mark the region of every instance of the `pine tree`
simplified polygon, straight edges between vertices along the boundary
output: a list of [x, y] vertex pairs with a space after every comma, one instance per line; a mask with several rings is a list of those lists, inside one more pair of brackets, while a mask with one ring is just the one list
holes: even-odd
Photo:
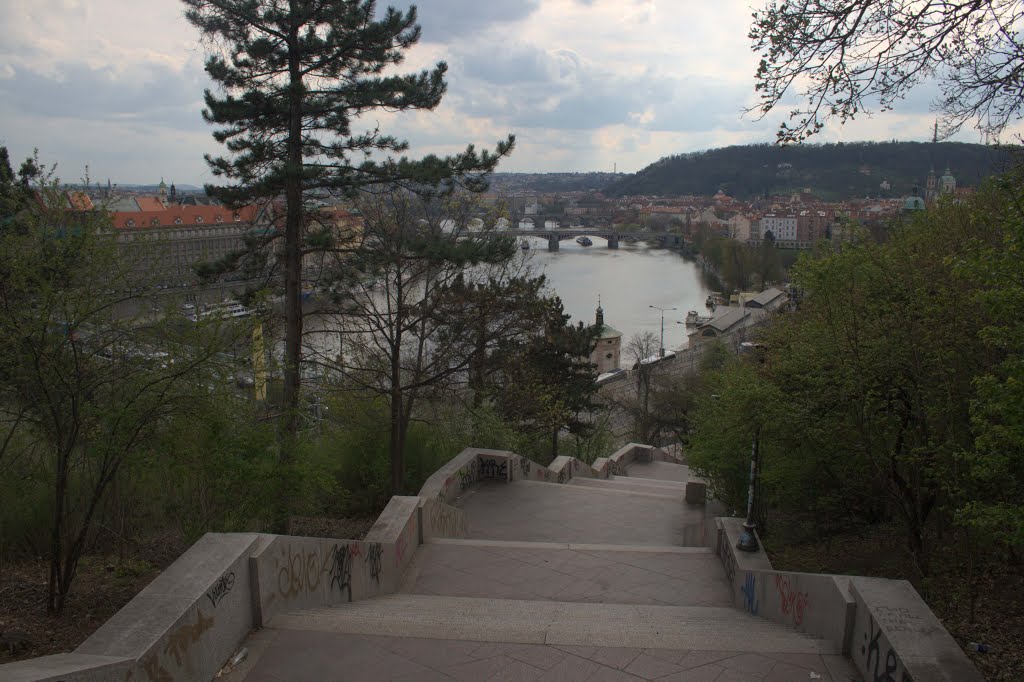
[[[205, 92], [204, 120], [217, 127], [213, 137], [227, 147], [230, 157], [205, 157], [215, 175], [233, 182], [206, 190], [232, 207], [285, 196], [283, 264], [285, 283], [285, 342], [282, 461], [288, 461], [288, 444], [298, 430], [302, 320], [302, 257], [312, 249], [331, 248], [320, 238], [314, 247], [305, 240], [310, 218], [303, 206], [305, 192], [351, 195], [367, 185], [400, 183], [431, 192], [448, 190], [460, 184], [476, 191], [486, 187], [485, 176], [513, 147], [514, 137], [499, 143], [495, 152], [478, 152], [470, 145], [464, 153], [444, 158], [430, 156], [418, 161], [392, 157], [407, 150], [407, 143], [376, 128], [360, 131], [358, 117], [372, 111], [432, 110], [439, 104], [446, 89], [444, 63], [418, 73], [392, 75], [390, 70], [421, 37], [414, 6], [404, 13], [388, 7], [377, 20], [374, 0], [184, 0], [188, 20], [201, 30], [213, 49], [205, 68], [222, 93]], [[386, 155], [384, 160], [372, 158], [374, 153]]]

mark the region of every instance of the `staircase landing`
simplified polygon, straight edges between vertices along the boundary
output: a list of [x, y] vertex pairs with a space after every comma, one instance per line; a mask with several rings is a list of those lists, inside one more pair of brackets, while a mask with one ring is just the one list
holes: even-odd
[[503, 680], [589, 682], [640, 680], [739, 682], [848, 682], [859, 679], [848, 661], [832, 652], [831, 644], [736, 609], [720, 561], [701, 541], [705, 509], [684, 504], [681, 493], [690, 472], [685, 466], [658, 462], [629, 465], [628, 476], [563, 485], [537, 482], [481, 482], [468, 489], [458, 503], [469, 515], [470, 538], [437, 540], [419, 547], [399, 593], [335, 607], [280, 614], [246, 642], [251, 656], [226, 679], [259, 682], [345, 680], [429, 682], [435, 680]]

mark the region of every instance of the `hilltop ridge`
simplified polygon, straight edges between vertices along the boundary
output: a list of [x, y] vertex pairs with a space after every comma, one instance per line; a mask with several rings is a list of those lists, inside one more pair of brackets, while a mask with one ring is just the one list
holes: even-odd
[[949, 142], [931, 143], [894, 141], [796, 145], [783, 147], [767, 144], [733, 146], [665, 157], [632, 175], [623, 177], [606, 186], [603, 191], [608, 196], [641, 195], [712, 195], [720, 190], [731, 196], [742, 199], [808, 190], [824, 199], [832, 200], [868, 196], [900, 196], [911, 194], [915, 187], [923, 189], [930, 169], [940, 176], [948, 168], [961, 185], [978, 185], [986, 177], [1007, 168], [1020, 149], [1016, 146], [993, 146]]

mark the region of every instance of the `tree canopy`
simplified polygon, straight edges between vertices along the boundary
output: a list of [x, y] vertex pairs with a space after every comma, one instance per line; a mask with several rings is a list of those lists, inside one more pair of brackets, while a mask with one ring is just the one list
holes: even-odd
[[760, 103], [751, 109], [763, 116], [782, 103], [792, 88], [799, 88], [804, 104], [790, 113], [789, 122], [782, 122], [777, 134], [779, 143], [800, 142], [820, 131], [831, 118], [843, 123], [876, 106], [888, 111], [912, 89], [931, 78], [938, 78], [942, 96], [933, 104], [941, 113], [943, 138], [951, 134], [973, 119], [978, 130], [997, 135], [1010, 123], [1020, 119], [1024, 95], [1024, 48], [1020, 33], [1024, 25], [1024, 6], [1017, 0], [989, 0], [970, 2], [920, 2], [916, 0], [798, 0], [780, 3], [773, 0], [754, 14], [749, 36], [761, 60], [756, 74]]
[[[393, 72], [420, 37], [415, 7], [403, 12], [389, 7], [379, 15], [374, 0], [194, 0], [183, 0], [188, 20], [200, 30], [212, 49], [205, 68], [222, 93], [205, 92], [204, 120], [217, 127], [213, 138], [226, 146], [230, 156], [206, 157], [214, 175], [233, 181], [230, 185], [208, 187], [207, 192], [233, 205], [284, 198], [282, 268], [284, 272], [285, 342], [283, 407], [285, 432], [294, 436], [298, 426], [302, 324], [303, 258], [311, 247], [304, 236], [310, 219], [305, 207], [306, 192], [350, 195], [367, 185], [401, 183], [427, 191], [450, 189], [459, 183], [477, 191], [485, 186], [484, 176], [513, 148], [513, 137], [499, 143], [494, 153], [477, 151], [470, 145], [463, 153], [443, 158], [429, 156], [419, 161], [393, 157], [407, 150], [408, 144], [359, 118], [372, 111], [433, 110], [446, 91], [444, 62], [429, 70], [405, 74]], [[319, 243], [311, 248], [329, 249], [330, 243]]]

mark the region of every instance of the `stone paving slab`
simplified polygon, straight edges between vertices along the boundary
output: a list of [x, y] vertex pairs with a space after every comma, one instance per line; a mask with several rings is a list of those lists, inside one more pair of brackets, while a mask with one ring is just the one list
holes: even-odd
[[662, 497], [624, 494], [610, 494], [599, 489], [537, 482], [518, 481], [512, 484], [484, 482], [470, 489], [458, 502], [468, 513], [471, 538], [569, 543], [679, 546], [700, 543], [692, 541], [703, 525], [704, 508], [692, 508], [679, 501]]
[[431, 543], [420, 548], [402, 591], [417, 594], [478, 597], [502, 596], [524, 600], [686, 606], [732, 606], [731, 591], [718, 557], [705, 548], [668, 548], [662, 553], [652, 546], [642, 551], [587, 549], [569, 549], [577, 545], [483, 542], [479, 545], [465, 541], [456, 543]]
[[731, 608], [698, 606], [575, 603], [497, 598], [476, 598], [407, 594], [396, 594], [332, 607], [276, 615], [268, 625], [273, 628], [387, 636], [561, 645], [610, 646], [630, 646], [642, 648], [709, 649], [744, 652], [832, 653], [831, 643]]
[[689, 467], [685, 465], [679, 465], [666, 462], [656, 461], [650, 462], [632, 462], [627, 465], [627, 472], [629, 477], [640, 477], [654, 479], [685, 482], [690, 479]]
[[519, 680], [542, 682], [584, 682], [654, 680], [685, 682], [797, 682], [816, 680], [823, 682], [852, 682], [858, 679], [852, 667], [841, 656], [814, 654], [754, 653], [714, 650], [538, 645], [395, 637], [272, 629], [262, 631], [258, 640], [252, 640], [250, 658], [238, 670], [221, 678], [228, 681], [263, 682], [373, 682], [389, 680], [400, 682]]
[[570, 480], [569, 485], [590, 488], [597, 488], [610, 491], [663, 496], [670, 497], [677, 500], [682, 500], [685, 492], [685, 484], [671, 487], [665, 485], [660, 481], [645, 481], [641, 479], [631, 480], [627, 477], [618, 477], [610, 480], [606, 479], [576, 478]]

